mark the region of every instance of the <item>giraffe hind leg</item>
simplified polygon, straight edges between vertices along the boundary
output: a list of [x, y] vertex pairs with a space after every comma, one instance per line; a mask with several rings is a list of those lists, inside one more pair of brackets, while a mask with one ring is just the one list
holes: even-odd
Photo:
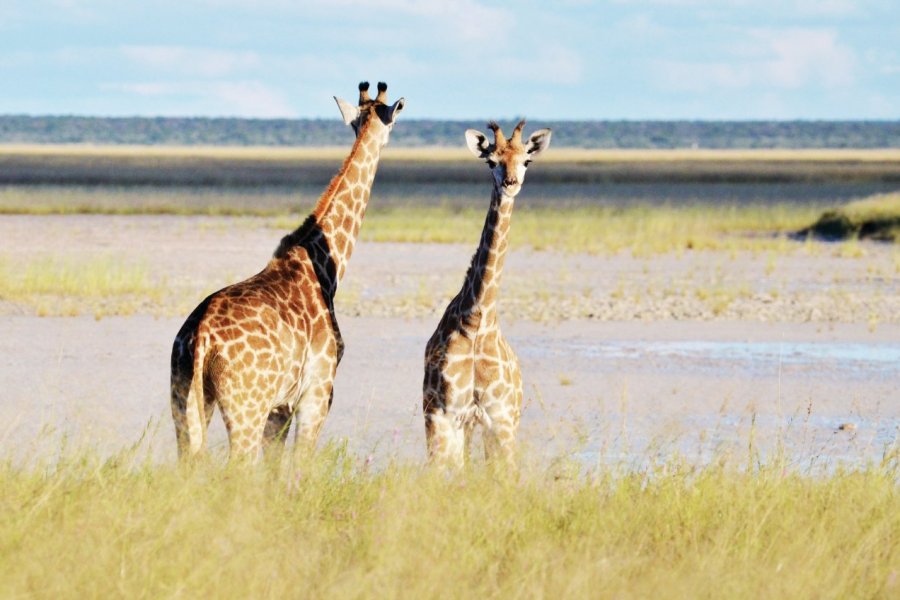
[[[186, 415], [186, 408], [187, 392], [173, 387], [171, 399], [171, 407], [173, 419], [175, 427], [177, 446], [179, 459], [190, 455], [190, 441], [189, 432]], [[204, 423], [208, 427], [212, 419], [214, 412], [214, 402], [208, 394], [204, 399], [203, 407], [204, 409]]]
[[[173, 377], [170, 400], [171, 409], [175, 430], [178, 454], [179, 458], [187, 457], [190, 453], [190, 439], [187, 415], [187, 400], [191, 383], [191, 377], [185, 378], [181, 373], [175, 373]], [[213, 404], [210, 393], [204, 395], [205, 422], [208, 427], [213, 411]]]
[[186, 409], [186, 395], [180, 395], [173, 389], [171, 400], [171, 407], [176, 437], [178, 457], [183, 458], [189, 454], [190, 445], [190, 441], [188, 433], [188, 427], [185, 413]]
[[229, 461], [247, 461], [254, 462], [259, 458], [260, 450], [262, 446], [262, 436], [263, 428], [261, 424], [249, 421], [244, 421], [235, 423], [228, 427], [229, 443]]
[[263, 443], [263, 434], [270, 411], [267, 409], [265, 399], [257, 392], [240, 391], [236, 394], [223, 393], [219, 399], [219, 407], [227, 430], [229, 445], [229, 460], [254, 461], [258, 459]]
[[274, 408], [268, 416], [263, 432], [263, 449], [267, 458], [277, 459], [281, 457], [292, 422], [293, 414], [289, 406], [285, 405]]

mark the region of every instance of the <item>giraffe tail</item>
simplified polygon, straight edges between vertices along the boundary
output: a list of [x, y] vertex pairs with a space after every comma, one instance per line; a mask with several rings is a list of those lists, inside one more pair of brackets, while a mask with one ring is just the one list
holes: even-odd
[[188, 436], [190, 447], [189, 451], [191, 456], [197, 455], [205, 447], [206, 427], [204, 389], [203, 385], [207, 346], [203, 337], [198, 337], [194, 351], [194, 360], [192, 378], [186, 401], [185, 414]]

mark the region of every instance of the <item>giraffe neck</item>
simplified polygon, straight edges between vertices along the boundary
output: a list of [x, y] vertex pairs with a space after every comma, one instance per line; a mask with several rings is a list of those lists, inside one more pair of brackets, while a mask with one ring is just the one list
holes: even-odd
[[376, 127], [368, 121], [362, 128], [349, 154], [338, 173], [332, 180], [311, 214], [299, 228], [283, 238], [274, 255], [276, 260], [289, 259], [294, 252], [301, 248], [312, 262], [326, 298], [330, 300], [336, 292], [338, 283], [344, 274], [358, 235], [366, 209], [380, 154], [381, 145], [378, 140]]
[[497, 301], [502, 271], [508, 246], [508, 235], [514, 203], [514, 197], [503, 194], [496, 184], [493, 189], [490, 206], [486, 218], [479, 245], [466, 276], [462, 292], [466, 301], [462, 304], [471, 311], [477, 310], [481, 314], [483, 322], [496, 320]]
[[326, 241], [333, 261], [337, 280], [335, 284], [342, 279], [356, 242], [366, 210], [381, 151], [381, 145], [377, 139], [376, 128], [370, 121], [363, 126], [355, 143], [342, 167], [318, 202], [312, 214]]

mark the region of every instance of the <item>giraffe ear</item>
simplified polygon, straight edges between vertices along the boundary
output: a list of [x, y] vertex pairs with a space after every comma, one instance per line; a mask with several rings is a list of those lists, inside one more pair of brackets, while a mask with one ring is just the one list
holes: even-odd
[[551, 131], [548, 127], [537, 131], [532, 134], [525, 145], [526, 151], [529, 156], [529, 161], [540, 155], [549, 145], [551, 137]]
[[359, 119], [359, 108], [338, 97], [334, 97], [342, 115], [345, 125], [350, 125]]
[[400, 97], [394, 104], [390, 106], [387, 112], [387, 121], [389, 124], [394, 122], [397, 116], [404, 109], [405, 105], [405, 99]]
[[469, 150], [478, 158], [486, 158], [490, 153], [490, 145], [486, 136], [480, 131], [473, 129], [468, 129], [465, 133], [466, 144]]

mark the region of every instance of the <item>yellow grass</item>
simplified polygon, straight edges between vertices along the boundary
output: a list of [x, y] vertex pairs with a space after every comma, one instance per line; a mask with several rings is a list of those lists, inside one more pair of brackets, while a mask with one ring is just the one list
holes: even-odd
[[89, 257], [81, 259], [45, 256], [22, 262], [14, 262], [9, 257], [0, 256], [0, 299], [30, 306], [39, 316], [72, 316], [88, 312], [98, 316], [131, 314], [140, 309], [151, 310], [160, 305], [167, 292], [165, 282], [152, 281], [147, 264], [128, 264], [110, 255]]
[[79, 261], [57, 257], [43, 257], [18, 265], [16, 269], [8, 259], [0, 259], [0, 297], [17, 297], [28, 294], [44, 294], [75, 295], [85, 297], [102, 297], [119, 294], [145, 293], [153, 287], [149, 280], [147, 267], [143, 265], [127, 265], [110, 256], [92, 258], [86, 261]]
[[395, 464], [376, 470], [339, 447], [329, 446], [295, 476], [283, 478], [266, 469], [226, 468], [207, 463], [188, 470], [137, 459], [125, 452], [104, 461], [90, 454], [62, 450], [56, 458], [29, 466], [0, 462], [0, 587], [5, 597], [157, 597], [542, 598], [651, 598], [890, 598], [900, 594], [900, 499], [896, 461], [812, 477], [795, 474], [778, 461], [746, 470], [719, 463], [694, 467], [675, 456], [648, 461], [658, 466], [635, 470], [624, 465], [588, 469], [576, 466], [525, 469], [518, 481], [498, 480], [478, 467], [457, 478], [434, 477], [416, 465]]
[[889, 194], [880, 194], [863, 199], [851, 202], [842, 207], [841, 211], [853, 221], [859, 223], [871, 220], [887, 218], [900, 219], [900, 192]]
[[[642, 256], [689, 250], [758, 250], [769, 249], [785, 252], [801, 244], [785, 245], [785, 240], [777, 235], [795, 231], [811, 221], [818, 212], [817, 208], [785, 204], [769, 206], [694, 206], [679, 208], [668, 206], [637, 206], [626, 208], [576, 208], [564, 210], [544, 209], [518, 210], [513, 218], [511, 241], [513, 247], [605, 254], [627, 252]], [[457, 210], [439, 207], [427, 208], [410, 207], [369, 212], [361, 234], [364, 240], [375, 241], [477, 244], [484, 218], [482, 209]], [[275, 224], [280, 227], [288, 223], [280, 218]]]

